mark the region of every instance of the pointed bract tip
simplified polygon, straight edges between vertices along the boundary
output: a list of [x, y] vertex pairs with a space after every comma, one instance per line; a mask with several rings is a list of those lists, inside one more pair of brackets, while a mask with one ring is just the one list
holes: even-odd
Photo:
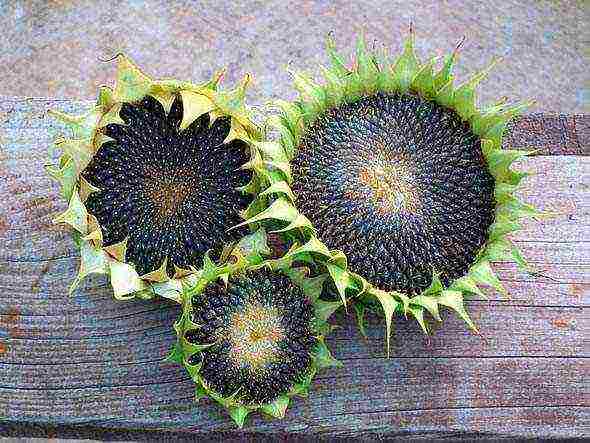
[[210, 82], [211, 86], [215, 89], [219, 85], [220, 85], [224, 78], [226, 73], [227, 69], [228, 68], [224, 67], [215, 72]]
[[327, 33], [326, 38], [327, 42], [330, 43], [330, 42], [335, 44], [335, 31], [333, 30], [331, 30]]
[[415, 35], [412, 23], [410, 24], [410, 28], [408, 34], [404, 40], [404, 51], [414, 51]]
[[253, 76], [249, 73], [246, 73], [244, 77], [241, 82], [240, 87], [243, 91], [245, 91], [247, 87], [251, 84], [253, 80]]
[[454, 48], [453, 53], [454, 56], [457, 56], [459, 52], [464, 44], [466, 40], [466, 36], [464, 35]]
[[113, 49], [115, 48], [105, 47], [99, 48], [99, 49], [102, 53], [98, 55], [97, 56], [97, 60], [103, 63], [109, 63], [116, 60], [119, 56], [123, 54], [122, 51], [117, 51]]

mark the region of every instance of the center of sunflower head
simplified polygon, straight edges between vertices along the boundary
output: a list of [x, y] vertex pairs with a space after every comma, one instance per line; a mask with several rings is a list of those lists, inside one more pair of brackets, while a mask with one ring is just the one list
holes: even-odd
[[277, 359], [280, 348], [279, 344], [285, 337], [285, 332], [281, 322], [281, 317], [277, 308], [266, 306], [257, 301], [247, 303], [241, 311], [236, 312], [232, 315], [227, 333], [229, 342], [231, 346], [230, 357], [238, 366], [245, 367], [251, 370], [257, 370], [266, 366]]
[[184, 203], [189, 197], [196, 187], [196, 176], [192, 171], [186, 170], [171, 171], [153, 170], [148, 170], [144, 184], [144, 190], [150, 202], [155, 209], [156, 218], [161, 222], [169, 219], [175, 216]]
[[414, 176], [408, 161], [401, 157], [396, 159], [384, 162], [374, 162], [361, 166], [358, 171], [358, 181], [368, 189], [371, 200], [378, 213], [384, 215], [402, 212], [411, 213], [416, 213], [420, 206], [419, 191], [414, 182]]

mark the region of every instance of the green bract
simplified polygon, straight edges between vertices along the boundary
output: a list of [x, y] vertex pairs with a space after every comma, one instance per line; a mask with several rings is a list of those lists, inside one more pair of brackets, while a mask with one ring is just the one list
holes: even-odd
[[[271, 122], [280, 135], [279, 141], [264, 143], [266, 152], [275, 152], [275, 158], [281, 158], [280, 167], [269, 165], [270, 186], [260, 195], [272, 194], [274, 198], [267, 209], [250, 218], [246, 223], [264, 221], [296, 242], [288, 255], [311, 261], [321, 266], [330, 276], [336, 290], [344, 303], [349, 299], [353, 301], [362, 329], [364, 313], [367, 306], [381, 306], [386, 318], [388, 350], [392, 318], [395, 313], [414, 316], [424, 331], [428, 332], [425, 311], [440, 322], [439, 310], [444, 307], [454, 310], [472, 329], [477, 330], [464, 308], [464, 296], [471, 294], [484, 295], [480, 286], [491, 286], [503, 294], [506, 293], [489, 262], [500, 260], [510, 260], [527, 269], [525, 261], [507, 235], [519, 229], [521, 218], [538, 216], [539, 212], [529, 205], [518, 200], [514, 194], [526, 174], [511, 170], [512, 163], [531, 152], [502, 149], [502, 136], [508, 122], [527, 107], [528, 103], [508, 105], [503, 100], [482, 110], [475, 105], [475, 87], [487, 75], [487, 70], [476, 74], [462, 85], [454, 86], [452, 70], [457, 58], [457, 50], [446, 56], [439, 70], [436, 57], [422, 64], [414, 54], [414, 36], [411, 30], [402, 52], [393, 63], [366, 48], [363, 37], [359, 38], [353, 67], [348, 67], [334, 49], [334, 40], [329, 38], [327, 46], [331, 66], [322, 68], [325, 84], [318, 84], [302, 73], [294, 73], [294, 83], [300, 97], [294, 102], [278, 101], [279, 114], [272, 117]], [[301, 144], [320, 121], [324, 128], [331, 127], [327, 119], [358, 102], [377, 96], [383, 101], [389, 97], [413, 97], [419, 102], [453, 114], [481, 143], [481, 155], [494, 182], [492, 197], [494, 201], [493, 217], [483, 244], [466, 272], [446, 285], [442, 284], [438, 269], [431, 269], [431, 283], [417, 295], [395, 290], [384, 290], [369, 279], [350, 270], [347, 257], [342, 251], [329, 249], [321, 240], [323, 232], [316, 232], [308, 214], [303, 214], [298, 206], [299, 194], [293, 192], [293, 172], [287, 166], [297, 155]]]
[[[217, 266], [207, 259], [203, 270], [195, 284], [185, 284], [182, 296], [182, 314], [174, 326], [178, 337], [176, 345], [168, 359], [184, 365], [196, 385], [196, 398], [209, 397], [224, 407], [238, 426], [242, 427], [247, 415], [257, 410], [276, 418], [282, 418], [293, 396], [307, 396], [314, 375], [319, 369], [341, 365], [331, 355], [323, 340], [332, 328], [326, 321], [336, 309], [342, 305], [340, 301], [321, 301], [320, 296], [326, 275], [308, 277], [308, 269], [301, 267], [293, 267], [290, 257], [261, 262], [262, 257], [270, 252], [264, 230], [260, 230], [242, 239], [225, 266]], [[253, 325], [244, 312], [244, 300], [253, 296], [257, 302], [264, 298], [265, 308], [273, 309], [275, 301], [282, 307], [274, 313], [281, 322], [282, 327], [289, 328], [277, 341], [293, 341], [298, 334], [306, 336], [308, 341], [285, 345], [273, 359], [261, 353], [263, 375], [258, 378], [249, 375], [248, 355], [257, 351], [244, 333], [272, 334], [273, 322], [261, 320], [262, 325]], [[270, 401], [255, 401], [246, 399], [248, 392], [257, 392], [259, 382], [263, 391], [277, 389], [276, 373], [291, 370], [296, 361], [289, 357], [294, 351], [305, 359], [306, 369], [274, 395]], [[213, 377], [222, 379], [221, 384], [231, 383], [224, 393], [215, 389], [207, 378], [207, 367], [214, 366]], [[304, 324], [310, 329], [302, 332], [302, 326], [295, 317], [301, 314], [302, 302], [312, 319]], [[231, 315], [241, 315], [239, 327], [226, 324]], [[287, 291], [292, 284], [291, 298], [281, 299], [281, 293]], [[203, 336], [215, 337], [212, 343], [199, 343]], [[283, 279], [281, 287], [274, 286], [271, 282], [279, 278]], [[236, 343], [230, 340], [233, 334], [242, 339]], [[229, 364], [228, 359], [232, 356], [237, 362]], [[208, 306], [205, 310], [195, 304]], [[238, 352], [229, 345], [238, 346]], [[201, 320], [194, 321], [199, 314]]]
[[[116, 299], [127, 299], [137, 296], [149, 298], [156, 294], [180, 301], [181, 280], [198, 281], [205, 251], [215, 248], [222, 263], [237, 241], [248, 230], [228, 232], [229, 228], [246, 218], [256, 214], [258, 205], [249, 205], [252, 196], [268, 186], [268, 172], [260, 166], [263, 162], [274, 163], [260, 141], [261, 133], [250, 119], [251, 113], [244, 101], [249, 75], [236, 89], [225, 91], [218, 87], [224, 71], [216, 74], [212, 80], [200, 85], [173, 80], [154, 80], [139, 70], [127, 57], [119, 55], [115, 89], [101, 87], [96, 105], [85, 115], [73, 116], [49, 110], [51, 116], [65, 123], [72, 133], [70, 138], [59, 138], [54, 145], [61, 153], [58, 163], [46, 166], [49, 175], [60, 183], [62, 196], [68, 201], [68, 209], [54, 220], [72, 227], [81, 255], [80, 272], [71, 286], [71, 292], [88, 274], [105, 274], [110, 277]], [[101, 224], [97, 215], [113, 224], [107, 228]], [[136, 212], [126, 210], [140, 205]], [[89, 176], [102, 184], [91, 183]], [[120, 207], [108, 206], [117, 201]], [[215, 192], [214, 198], [207, 192]]]

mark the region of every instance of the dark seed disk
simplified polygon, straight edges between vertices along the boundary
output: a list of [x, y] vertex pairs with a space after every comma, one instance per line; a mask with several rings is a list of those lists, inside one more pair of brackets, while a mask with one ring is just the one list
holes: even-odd
[[313, 309], [300, 289], [285, 276], [267, 271], [258, 271], [230, 279], [227, 287], [222, 284], [209, 285], [204, 294], [193, 297], [193, 322], [201, 326], [197, 329], [184, 334], [188, 341], [195, 344], [216, 343], [198, 356], [193, 356], [192, 365], [202, 361], [200, 373], [208, 385], [219, 394], [228, 397], [236, 393], [246, 404], [260, 404], [273, 401], [281, 394], [288, 392], [294, 383], [301, 381], [307, 373], [311, 363], [311, 353], [316, 343], [311, 328]]
[[481, 149], [481, 141], [455, 112], [418, 96], [407, 94], [377, 94], [329, 111], [310, 127], [299, 145], [293, 164], [294, 188], [299, 208], [317, 228], [318, 236], [331, 248], [341, 250], [347, 255], [350, 269], [366, 278], [382, 290], [396, 290], [412, 295], [426, 289], [432, 281], [432, 268], [440, 273], [444, 285], [466, 273], [486, 239], [487, 230], [492, 222], [495, 205], [493, 177], [488, 171]]
[[105, 247], [128, 238], [125, 260], [133, 264], [140, 275], [157, 270], [168, 257], [167, 273], [171, 276], [175, 273], [173, 265], [183, 268], [200, 265], [205, 252], [211, 248], [218, 253], [224, 244], [238, 239], [244, 234], [244, 230], [225, 231], [241, 221], [238, 211], [246, 208], [251, 199], [235, 190], [249, 181], [251, 173], [237, 169], [249, 160], [247, 146], [239, 141], [222, 144], [230, 129], [229, 118], [218, 118], [210, 125], [209, 115], [203, 115], [181, 132], [179, 128], [183, 113], [182, 101], [179, 96], [174, 102], [168, 116], [157, 99], [147, 96], [141, 102], [123, 105], [120, 114], [126, 125], [110, 124], [105, 129], [105, 134], [115, 140], [104, 143], [82, 175], [101, 192], [92, 193], [86, 203], [89, 212], [97, 218], [102, 230]]

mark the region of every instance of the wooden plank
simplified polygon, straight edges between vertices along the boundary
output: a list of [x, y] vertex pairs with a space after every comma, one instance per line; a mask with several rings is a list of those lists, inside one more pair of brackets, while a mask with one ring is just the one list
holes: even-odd
[[[4, 115], [2, 138], [0, 142], [0, 177], [7, 177], [0, 184], [0, 195], [11, 195], [11, 199], [0, 203], [0, 241], [6, 242], [6, 248], [0, 249], [0, 262], [6, 260], [43, 260], [48, 258], [74, 256], [74, 252], [67, 232], [60, 226], [50, 223], [54, 215], [65, 208], [65, 203], [59, 198], [56, 187], [45, 173], [43, 167], [47, 160], [47, 150], [56, 136], [65, 130], [62, 125], [45, 118], [45, 110], [51, 106], [69, 112], [80, 112], [90, 106], [90, 102], [27, 100], [6, 101], [0, 108], [0, 116]], [[544, 211], [556, 212], [557, 216], [543, 224], [528, 221], [518, 238], [529, 240], [543, 240], [558, 233], [560, 238], [571, 241], [579, 241], [589, 237], [590, 227], [590, 158], [568, 157], [544, 157], [524, 160], [520, 167], [534, 174], [526, 180], [521, 196]], [[543, 153], [553, 153], [552, 144], [536, 146]], [[11, 251], [19, 251], [19, 257], [14, 257]], [[551, 126], [554, 133], [559, 126]], [[2, 139], [10, 139], [10, 143], [2, 142]], [[2, 218], [3, 212], [8, 214]]]
[[[481, 438], [485, 439], [538, 437], [540, 434], [546, 437], [557, 436], [564, 438], [580, 436], [575, 430], [582, 428], [588, 431], [588, 409], [575, 407], [563, 408], [546, 407], [538, 408], [525, 407], [521, 408], [498, 408], [444, 409], [376, 412], [369, 414], [344, 414], [321, 421], [321, 435], [342, 438], [358, 438], [360, 433], [362, 438], [379, 441], [384, 438], [397, 437], [404, 442], [416, 437], [423, 439], [448, 438], [455, 440], [462, 438], [470, 439]], [[353, 429], [362, 429], [361, 433], [349, 430], [348, 425]]]
[[[53, 225], [51, 221], [56, 214], [65, 209], [65, 203], [59, 198], [57, 188], [43, 172], [41, 160], [36, 163], [27, 158], [18, 163], [17, 167], [27, 179], [27, 185], [13, 173], [6, 170], [0, 161], [0, 175], [4, 174], [10, 179], [0, 182], [0, 195], [8, 195], [12, 197], [0, 203], [0, 213], [4, 214], [0, 222], [0, 240], [6, 246], [0, 250], [0, 263], [8, 261], [38, 261], [75, 256], [75, 251], [68, 232], [61, 226]], [[556, 238], [560, 241], [577, 243], [587, 241], [590, 236], [590, 157], [569, 156], [535, 157], [521, 161], [520, 169], [530, 171], [533, 175], [527, 178], [519, 195], [525, 201], [553, 215], [542, 222], [531, 220], [524, 223], [524, 229], [514, 237], [516, 240], [545, 242], [547, 238]]]
[[[490, 408], [377, 411], [367, 414], [353, 413], [315, 419], [312, 426], [303, 421], [297, 425], [293, 424], [277, 435], [282, 439], [294, 439], [299, 440], [317, 438], [357, 439], [375, 441], [407, 441], [442, 438], [457, 439], [511, 439], [534, 438], [542, 435], [546, 437], [575, 438], [589, 433], [590, 411], [584, 407], [495, 407]], [[81, 426], [58, 424], [41, 424], [26, 422], [0, 423], [0, 432], [3, 436], [90, 439], [135, 441], [155, 438], [167, 441], [194, 439], [219, 441], [220, 432], [205, 427], [190, 426], [166, 432], [167, 426], [158, 427], [152, 420], [130, 422], [122, 419], [85, 423]], [[229, 427], [225, 428], [222, 435], [224, 441], [268, 440], [272, 434], [263, 425], [238, 431]], [[171, 410], [182, 409], [184, 405], [168, 405], [161, 408]], [[152, 429], [157, 428], [157, 435]]]
[[[297, 401], [285, 421], [268, 421], [256, 416], [244, 433], [237, 433], [228, 418], [209, 402], [193, 404], [192, 384], [181, 367], [161, 361], [175, 340], [171, 326], [179, 309], [170, 301], [115, 303], [104, 277], [92, 277], [70, 298], [66, 294], [79, 262], [68, 232], [51, 224], [52, 215], [64, 207], [53, 185], [42, 170], [48, 144], [64, 128], [45, 119], [44, 109], [54, 106], [75, 113], [91, 104], [83, 101], [6, 100], [0, 102], [0, 416], [10, 420], [0, 424], [0, 435], [61, 436], [85, 435], [75, 424], [91, 425], [91, 436], [139, 437], [135, 429], [172, 432], [168, 434], [140, 434], [145, 438], [161, 438], [187, 431], [206, 438], [276, 435], [371, 438], [525, 436], [578, 437], [589, 434], [589, 404], [587, 332], [589, 328], [590, 262], [590, 161], [585, 140], [585, 116], [528, 116], [515, 125], [508, 142], [523, 148], [540, 148], [543, 155], [524, 160], [519, 167], [533, 171], [520, 193], [542, 209], [559, 213], [541, 224], [530, 222], [514, 238], [540, 274], [533, 277], [506, 263], [494, 264], [513, 298], [506, 301], [491, 290], [489, 300], [469, 300], [469, 311], [481, 334], [470, 333], [460, 319], [444, 311], [444, 327], [434, 325], [432, 335], [424, 336], [416, 323], [395, 319], [391, 359], [384, 359], [383, 324], [377, 315], [368, 315], [367, 339], [360, 337], [352, 317], [339, 314], [340, 327], [328, 341], [336, 356], [346, 364], [344, 369], [322, 372], [309, 399]], [[539, 124], [547, 128], [531, 134], [532, 128]], [[549, 156], [559, 152], [573, 155]]]
[[[74, 277], [78, 263], [77, 258], [35, 263], [11, 262], [3, 265], [0, 275], [0, 301], [5, 312], [16, 312], [20, 315], [61, 315], [65, 314], [91, 317], [99, 315], [129, 315], [149, 309], [142, 305], [127, 304], [110, 304], [111, 298], [110, 290], [105, 279], [101, 277], [92, 277], [85, 281], [72, 297], [66, 296], [70, 282]], [[587, 305], [590, 288], [590, 262], [571, 264], [534, 262], [534, 266], [543, 273], [536, 277], [518, 271], [513, 264], [499, 263], [494, 265], [505, 284], [515, 303], [532, 305], [579, 306]], [[503, 298], [492, 291], [488, 291], [490, 299], [499, 300]], [[531, 256], [525, 243], [523, 250], [527, 256]], [[536, 293], [530, 290], [537, 287]]]
[[506, 145], [521, 149], [538, 149], [542, 147], [550, 148], [541, 152], [543, 156], [548, 153], [552, 155], [588, 155], [590, 147], [590, 115], [581, 114], [571, 115], [564, 115], [528, 114], [514, 120], [510, 125], [509, 131], [505, 141]]
[[[590, 155], [590, 116], [583, 114], [568, 115], [558, 114], [544, 114], [532, 113], [515, 119], [509, 126], [505, 140], [505, 145], [515, 149], [538, 150], [537, 155]], [[55, 109], [74, 114], [82, 112], [93, 105], [94, 101], [84, 100], [51, 99], [9, 97], [0, 96], [0, 123], [7, 132], [18, 133], [16, 140], [19, 144], [25, 144], [34, 140], [45, 142], [32, 134], [41, 131], [45, 134], [35, 134], [52, 137], [63, 130], [63, 126], [54, 121], [46, 119], [46, 109]]]
[[[397, 358], [420, 357], [426, 355], [434, 357], [456, 357], [467, 356], [496, 357], [522, 355], [531, 356], [563, 356], [570, 355], [587, 356], [589, 352], [585, 347], [584, 331], [588, 329], [589, 316], [587, 307], [549, 307], [513, 306], [499, 302], [473, 302], [469, 306], [471, 316], [479, 328], [479, 334], [468, 332], [463, 322], [453, 315], [443, 311], [444, 328], [432, 320], [433, 334], [424, 336], [415, 322], [408, 322], [400, 318], [395, 321], [391, 348]], [[114, 319], [100, 316], [81, 319], [75, 316], [29, 316], [3, 315], [0, 320], [7, 331], [1, 342], [5, 350], [0, 356], [0, 365], [57, 365], [53, 370], [60, 372], [60, 364], [93, 363], [127, 364], [158, 360], [164, 357], [175, 341], [171, 325], [179, 313], [176, 307], [162, 308], [159, 302], [156, 309]], [[367, 341], [358, 334], [354, 320], [340, 315], [337, 322], [341, 326], [329, 339], [338, 358], [359, 358], [384, 356], [384, 326], [380, 317], [368, 316]]]
[[[316, 432], [332, 417], [355, 414], [358, 418], [378, 412], [425, 411], [452, 409], [508, 408], [522, 406], [529, 408], [583, 407], [588, 405], [589, 388], [582, 378], [588, 375], [587, 359], [569, 358], [527, 358], [480, 359], [476, 361], [460, 358], [372, 359], [370, 372], [362, 360], [346, 361], [347, 371], [332, 371], [319, 377], [314, 384], [315, 395], [295, 401], [293, 408], [284, 422], [269, 422], [256, 416], [247, 429], [274, 431], [303, 427], [308, 434]], [[196, 427], [200, 430], [225, 430], [232, 426], [211, 402], [205, 401], [198, 405], [192, 403], [192, 383], [185, 377], [175, 381], [153, 379], [153, 383], [140, 385], [119, 383], [61, 389], [25, 390], [10, 388], [0, 388], [0, 411], [6, 413], [8, 407], [12, 418], [34, 422], [53, 421], [64, 423], [91, 422], [110, 420], [124, 420], [134, 429], [147, 423], [162, 428], [178, 426], [181, 420], [182, 427]], [[339, 432], [355, 430], [354, 424], [341, 423]], [[153, 377], [162, 372], [160, 367], [152, 365]]]
[[[56, 214], [65, 209], [65, 204], [59, 196], [57, 188], [46, 175], [42, 168], [44, 159], [33, 160], [26, 158], [18, 161], [14, 167], [26, 178], [26, 184], [13, 173], [3, 168], [0, 157], [0, 175], [6, 175], [10, 179], [0, 182], [0, 195], [10, 195], [12, 199], [0, 203], [0, 208], [5, 215], [0, 221], [0, 239], [6, 246], [0, 250], [0, 263], [4, 261], [36, 261], [62, 257], [73, 257], [75, 253], [69, 234], [62, 226], [53, 225], [51, 221]], [[554, 213], [552, 217], [542, 222], [531, 220], [524, 223], [524, 229], [514, 237], [524, 241], [544, 241], [548, 238], [558, 238], [563, 241], [579, 242], [590, 238], [590, 157], [566, 156], [562, 157], [534, 157], [522, 161], [519, 168], [534, 174], [527, 178], [519, 194], [522, 199], [544, 211]]]

